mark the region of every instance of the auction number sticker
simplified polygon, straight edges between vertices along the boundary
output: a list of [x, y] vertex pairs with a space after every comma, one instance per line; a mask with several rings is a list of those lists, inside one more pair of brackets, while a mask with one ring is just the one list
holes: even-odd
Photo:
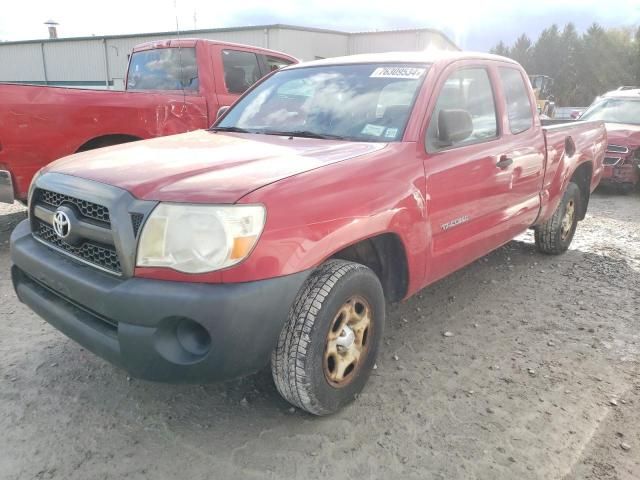
[[374, 136], [381, 136], [385, 130], [385, 128], [387, 127], [370, 124], [366, 124], [361, 133], [365, 135]]
[[394, 138], [394, 140], [398, 132], [398, 128], [387, 128], [385, 133], [384, 136], [386, 138]]
[[417, 79], [421, 77], [425, 72], [425, 68], [411, 67], [377, 67], [370, 76], [370, 78], [390, 78], [413, 79]]

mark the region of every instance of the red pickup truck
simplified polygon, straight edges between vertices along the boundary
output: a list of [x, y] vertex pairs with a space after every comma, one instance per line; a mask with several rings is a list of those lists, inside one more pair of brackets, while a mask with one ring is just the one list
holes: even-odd
[[250, 88], [210, 129], [77, 154], [53, 163], [38, 174], [30, 189], [29, 216], [11, 235], [12, 277], [19, 299], [71, 338], [140, 378], [159, 381], [198, 382], [236, 377], [260, 370], [270, 363], [278, 391], [292, 404], [318, 415], [334, 412], [358, 395], [374, 366], [385, 323], [385, 301], [399, 301], [533, 228], [538, 250], [555, 255], [567, 250], [601, 174], [607, 136], [602, 121], [543, 127], [537, 114], [535, 99], [524, 70], [512, 60], [492, 55], [423, 52], [366, 55], [323, 60], [283, 68]]
[[230, 105], [253, 83], [274, 69], [298, 62], [295, 58], [282, 53], [249, 46], [198, 39], [183, 39], [151, 42], [136, 46], [131, 54], [126, 81], [126, 91], [90, 90], [7, 84], [0, 85], [0, 202], [12, 203], [15, 199], [25, 201], [29, 184], [36, 171], [52, 161], [69, 154], [132, 141], [208, 128], [215, 120], [219, 107]]

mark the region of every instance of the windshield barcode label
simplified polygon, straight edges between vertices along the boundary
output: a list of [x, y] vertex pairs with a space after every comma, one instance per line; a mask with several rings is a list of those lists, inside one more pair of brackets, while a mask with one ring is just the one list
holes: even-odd
[[377, 67], [370, 76], [372, 78], [395, 78], [412, 79], [416, 79], [420, 78], [425, 71], [425, 68], [403, 67]]

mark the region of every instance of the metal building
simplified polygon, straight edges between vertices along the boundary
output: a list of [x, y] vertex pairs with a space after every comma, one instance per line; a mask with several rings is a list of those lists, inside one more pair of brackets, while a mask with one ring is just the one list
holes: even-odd
[[[123, 89], [129, 54], [135, 45], [149, 41], [176, 38], [177, 32], [157, 32], [159, 33], [32, 40], [0, 43], [0, 82], [13, 82], [37, 84]], [[446, 35], [436, 30], [426, 28], [418, 29], [352, 33], [279, 24], [234, 28], [192, 30], [179, 32], [182, 38], [195, 37], [245, 44], [282, 51], [303, 60], [309, 60], [354, 54], [393, 51], [422, 50], [432, 48], [454, 50], [459, 49]]]

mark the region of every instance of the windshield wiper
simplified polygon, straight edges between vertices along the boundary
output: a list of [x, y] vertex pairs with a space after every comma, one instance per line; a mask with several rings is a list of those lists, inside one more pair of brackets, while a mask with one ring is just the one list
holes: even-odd
[[247, 133], [255, 133], [255, 132], [245, 129], [238, 127], [232, 126], [228, 126], [230, 127], [211, 127], [209, 130], [211, 131], [218, 132], [218, 131], [222, 132], [226, 132]]
[[322, 134], [309, 131], [305, 130], [285, 131], [266, 130], [259, 133], [269, 135], [273, 135], [293, 137], [313, 138], [318, 139], [344, 140], [348, 138], [340, 135], [328, 134]]

